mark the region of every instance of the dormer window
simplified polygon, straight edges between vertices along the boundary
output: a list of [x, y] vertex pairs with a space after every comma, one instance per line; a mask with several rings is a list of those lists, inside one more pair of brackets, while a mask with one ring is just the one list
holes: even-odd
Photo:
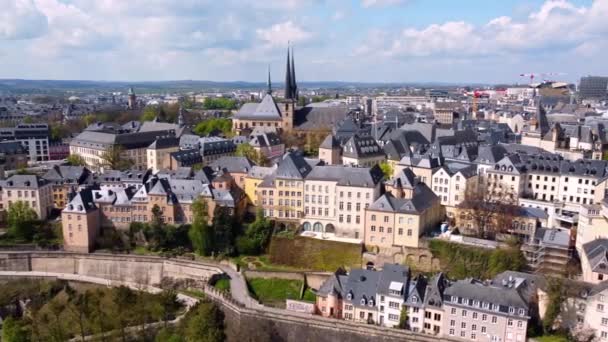
[[368, 305], [371, 307], [375, 306], [374, 305], [374, 300], [372, 299], [370, 299]]
[[417, 296], [412, 296], [412, 303], [417, 303], [418, 301], [418, 300]]
[[350, 300], [354, 299], [353, 298], [353, 296], [352, 292], [349, 292], [347, 295], [347, 299]]
[[515, 312], [515, 308], [513, 307], [509, 307], [509, 314], [514, 314]]
[[518, 313], [520, 316], [524, 316], [525, 314], [525, 310], [520, 308], [518, 311]]
[[361, 305], [365, 305], [366, 303], [366, 302], [365, 298], [362, 298], [360, 302]]

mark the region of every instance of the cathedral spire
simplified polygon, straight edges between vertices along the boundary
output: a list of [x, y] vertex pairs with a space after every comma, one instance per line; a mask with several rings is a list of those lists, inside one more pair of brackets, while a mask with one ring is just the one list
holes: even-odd
[[267, 88], [267, 94], [272, 94], [271, 74], [270, 71], [270, 65], [268, 65], [268, 71]]
[[293, 99], [292, 84], [291, 75], [290, 46], [290, 42], [288, 42], [287, 53], [286, 71], [285, 86], [285, 99]]
[[295, 100], [298, 100], [298, 92], [296, 80], [295, 69], [295, 65], [293, 47], [292, 45], [291, 50], [291, 71], [290, 69], [291, 77], [290, 75], [291, 80], [291, 84], [290, 86], [292, 94], [292, 98]]

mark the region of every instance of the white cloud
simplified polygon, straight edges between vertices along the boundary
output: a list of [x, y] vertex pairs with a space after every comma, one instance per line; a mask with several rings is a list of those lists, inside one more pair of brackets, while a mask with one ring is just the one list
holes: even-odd
[[362, 0], [362, 7], [366, 8], [375, 7], [382, 7], [405, 4], [408, 0]]
[[0, 0], [0, 30], [0, 40], [4, 39], [9, 40], [29, 39], [37, 37], [45, 33], [47, 29], [48, 25], [46, 16], [39, 10], [31, 0]]
[[312, 34], [302, 29], [291, 21], [286, 21], [286, 22], [275, 24], [268, 28], [256, 30], [257, 37], [261, 40], [272, 46], [283, 46], [287, 45], [288, 41], [297, 42], [305, 41], [311, 38]]
[[603, 19], [608, 12], [607, 2], [598, 0], [589, 8], [578, 7], [565, 0], [549, 0], [544, 3], [538, 11], [530, 14], [525, 20], [516, 21], [509, 17], [504, 16], [493, 19], [483, 25], [477, 26], [467, 22], [457, 21], [431, 25], [421, 29], [406, 28], [394, 35], [390, 43], [385, 46], [382, 55], [401, 57], [440, 56], [463, 57], [479, 55], [538, 52], [550, 50], [557, 51], [569, 51], [584, 43], [600, 38], [608, 29], [608, 21]]

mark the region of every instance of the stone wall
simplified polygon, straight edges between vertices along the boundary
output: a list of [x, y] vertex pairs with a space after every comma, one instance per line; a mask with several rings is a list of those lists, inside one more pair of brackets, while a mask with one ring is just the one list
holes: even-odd
[[425, 246], [419, 248], [407, 247], [399, 247], [383, 248], [378, 250], [377, 253], [364, 253], [363, 258], [364, 264], [370, 262], [376, 267], [380, 268], [386, 263], [393, 263], [404, 264], [410, 267], [414, 270], [422, 272], [436, 272], [440, 270], [440, 264], [439, 259], [434, 257], [429, 249]]
[[247, 270], [242, 273], [248, 278], [258, 278], [269, 279], [274, 278], [292, 280], [298, 280], [303, 282], [309, 287], [316, 290], [328, 279], [331, 273], [327, 272], [300, 272], [278, 271], [269, 271]]
[[111, 280], [131, 282], [149, 285], [159, 285], [163, 278], [205, 280], [216, 274], [224, 273], [215, 265], [173, 259], [128, 255], [94, 254], [86, 254], [59, 252], [0, 252], [0, 271], [26, 271], [63, 273], [97, 277]]

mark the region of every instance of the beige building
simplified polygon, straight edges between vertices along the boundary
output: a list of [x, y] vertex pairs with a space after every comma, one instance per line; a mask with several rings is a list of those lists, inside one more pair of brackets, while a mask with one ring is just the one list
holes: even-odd
[[55, 208], [63, 209], [69, 200], [70, 194], [79, 190], [83, 187], [90, 183], [93, 177], [92, 173], [85, 167], [81, 166], [64, 166], [54, 165], [42, 178], [44, 179], [52, 184], [53, 200]]
[[46, 220], [53, 206], [52, 187], [51, 183], [35, 175], [14, 175], [0, 182], [0, 210], [7, 211], [13, 203], [20, 201], [24, 203], [35, 211], [39, 219]]
[[179, 151], [179, 140], [173, 136], [174, 137], [169, 136], [167, 137], [160, 137], [147, 147], [147, 169], [151, 169], [154, 174], [160, 170], [171, 169], [172, 163], [171, 153]]
[[62, 228], [64, 244], [64, 249], [67, 251], [86, 253], [91, 252], [94, 248], [95, 240], [99, 233], [99, 211], [94, 203], [91, 190], [83, 190], [74, 197], [66, 206], [61, 215], [62, 219]]
[[524, 278], [514, 278], [501, 284], [488, 284], [475, 280], [459, 280], [445, 290], [443, 308], [445, 315], [443, 319], [443, 336], [468, 341], [474, 341], [495, 342], [499, 341], [512, 342], [523, 342], [527, 340], [527, 325], [530, 318], [529, 305], [531, 298], [527, 296], [526, 288], [531, 285]]
[[436, 170], [432, 177], [431, 187], [433, 191], [440, 199], [443, 206], [450, 208], [445, 210], [450, 212], [465, 200], [466, 191], [475, 191], [478, 184], [477, 167], [474, 165], [451, 163], [444, 166]]
[[389, 193], [383, 195], [370, 206], [365, 212], [365, 244], [369, 246], [376, 246], [382, 248], [389, 248], [393, 246], [419, 247], [419, 238], [425, 233], [436, 227], [443, 219], [445, 214], [438, 197], [423, 183], [419, 183], [415, 187], [411, 198], [397, 198]]
[[300, 221], [304, 231], [309, 231], [329, 233], [334, 233], [338, 236], [359, 239], [363, 239], [364, 225], [364, 210], [376, 200], [380, 194], [380, 190], [383, 174], [379, 167], [367, 168], [357, 168], [335, 165], [337, 166], [317, 166], [306, 176], [304, 190], [304, 216]]
[[594, 337], [593, 341], [597, 341], [604, 342], [608, 341], [608, 282], [603, 282], [595, 286], [590, 292], [587, 298], [584, 319], [582, 323], [583, 328], [591, 329], [594, 333]]

